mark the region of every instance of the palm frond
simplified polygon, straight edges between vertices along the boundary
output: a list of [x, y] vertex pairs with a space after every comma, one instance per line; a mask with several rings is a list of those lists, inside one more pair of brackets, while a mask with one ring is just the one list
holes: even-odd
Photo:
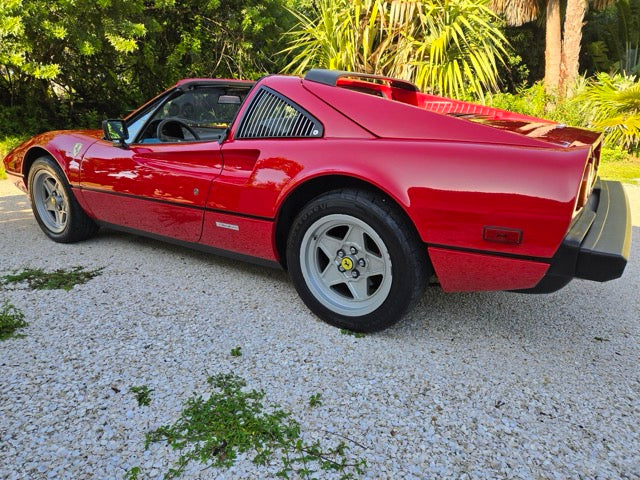
[[515, 26], [519, 26], [525, 23], [535, 20], [541, 16], [547, 3], [543, 0], [491, 0], [490, 4], [490, 8], [497, 13], [503, 14], [508, 25]]
[[626, 77], [618, 74], [611, 76], [605, 73], [599, 73], [595, 80], [590, 81], [583, 91], [577, 98], [581, 103], [584, 111], [592, 111], [590, 120], [593, 127], [604, 130], [607, 142], [613, 145], [619, 145], [628, 150], [637, 151], [640, 146], [640, 83], [634, 76]]
[[299, 24], [289, 33], [290, 43], [284, 51], [293, 56], [286, 70], [301, 74], [309, 65], [387, 75], [414, 81], [421, 87], [443, 95], [473, 95], [481, 97], [486, 89], [495, 89], [497, 84], [497, 65], [507, 53], [508, 43], [499, 28], [496, 15], [489, 7], [488, 0], [318, 0], [318, 17], [311, 19], [297, 14]]

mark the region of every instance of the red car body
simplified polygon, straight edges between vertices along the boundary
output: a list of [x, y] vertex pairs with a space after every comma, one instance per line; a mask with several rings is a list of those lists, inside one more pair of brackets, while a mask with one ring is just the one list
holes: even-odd
[[[429, 95], [402, 81], [314, 69], [304, 78], [275, 75], [265, 77], [254, 84], [232, 80], [184, 80], [140, 109], [162, 103], [163, 96], [200, 85], [222, 85], [247, 89], [238, 113], [218, 140], [185, 142], [131, 143], [123, 147], [105, 139], [102, 131], [65, 131], [40, 134], [12, 151], [4, 160], [7, 173], [26, 192], [30, 166], [37, 157], [48, 154], [60, 166], [81, 208], [98, 223], [177, 241], [193, 246], [229, 252], [271, 264], [285, 265], [287, 235], [294, 217], [312, 197], [336, 188], [365, 188], [395, 202], [414, 226], [444, 291], [523, 290], [553, 291], [577, 276], [600, 281], [620, 277], [628, 258], [631, 232], [629, 208], [620, 184], [597, 180], [601, 134], [493, 108]], [[243, 138], [238, 134], [257, 95], [266, 89], [290, 101], [322, 129], [305, 137], [283, 138], [280, 134]], [[590, 231], [597, 239], [585, 244]]]

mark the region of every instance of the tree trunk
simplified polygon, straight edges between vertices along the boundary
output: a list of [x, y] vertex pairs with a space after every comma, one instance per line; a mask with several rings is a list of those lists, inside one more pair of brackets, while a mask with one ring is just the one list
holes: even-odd
[[579, 58], [584, 20], [588, 5], [587, 0], [567, 0], [567, 7], [565, 16], [564, 29], [562, 48], [562, 62], [560, 76], [560, 91], [569, 97], [573, 92], [579, 71]]
[[560, 0], [549, 0], [547, 5], [546, 16], [545, 63], [545, 75], [544, 79], [545, 91], [548, 93], [556, 93], [560, 83], [560, 76], [562, 52], [561, 23], [560, 4]]

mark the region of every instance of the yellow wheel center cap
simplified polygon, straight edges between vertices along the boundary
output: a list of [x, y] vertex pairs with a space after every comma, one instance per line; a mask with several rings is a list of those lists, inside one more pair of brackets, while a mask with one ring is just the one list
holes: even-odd
[[345, 271], [348, 271], [352, 269], [353, 267], [353, 262], [350, 258], [346, 257], [342, 259], [341, 264]]

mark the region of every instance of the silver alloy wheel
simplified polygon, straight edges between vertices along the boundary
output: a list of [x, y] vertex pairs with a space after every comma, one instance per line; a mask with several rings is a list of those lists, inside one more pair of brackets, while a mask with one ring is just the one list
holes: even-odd
[[46, 228], [53, 233], [58, 234], [64, 231], [68, 222], [68, 200], [64, 189], [59, 180], [45, 170], [36, 171], [33, 181], [33, 199], [39, 216]]
[[332, 214], [317, 220], [306, 232], [302, 240], [300, 250], [300, 266], [307, 286], [314, 297], [327, 308], [336, 313], [347, 316], [361, 316], [369, 314], [379, 308], [387, 298], [392, 284], [392, 267], [390, 255], [386, 246], [380, 236], [370, 225], [353, 216], [341, 214]]

